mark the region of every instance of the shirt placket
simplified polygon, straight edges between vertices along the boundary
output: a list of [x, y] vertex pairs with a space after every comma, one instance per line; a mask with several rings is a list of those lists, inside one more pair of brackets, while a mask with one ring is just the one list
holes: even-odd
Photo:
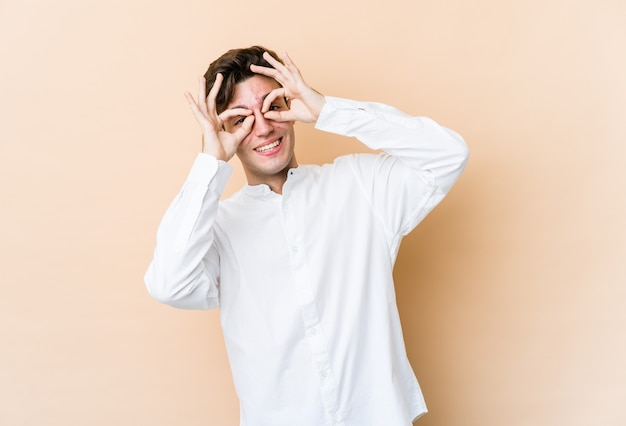
[[[317, 371], [323, 403], [325, 407], [330, 421], [332, 425], [340, 426], [344, 424], [339, 413], [339, 404], [337, 380], [331, 367], [327, 342], [320, 326], [320, 318], [315, 296], [315, 289], [308, 268], [303, 236], [298, 224], [298, 219], [293, 199], [287, 191], [283, 196], [283, 203], [282, 208], [285, 233], [290, 254], [290, 260], [295, 280], [294, 284], [305, 331], [305, 337], [311, 349], [315, 367]], [[291, 170], [289, 190], [296, 184], [297, 178]]]

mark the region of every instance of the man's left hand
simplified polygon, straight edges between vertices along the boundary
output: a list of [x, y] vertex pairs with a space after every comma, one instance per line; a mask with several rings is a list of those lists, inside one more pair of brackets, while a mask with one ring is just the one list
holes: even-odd
[[[284, 122], [287, 121], [299, 121], [307, 123], [312, 123], [316, 122], [326, 101], [324, 96], [307, 85], [301, 75], [299, 70], [287, 54], [283, 54], [284, 65], [278, 61], [268, 53], [266, 51], [263, 56], [274, 68], [265, 67], [257, 65], [251, 65], [250, 69], [254, 72], [275, 79], [282, 87], [273, 90], [265, 99], [262, 107], [262, 111], [267, 119]], [[269, 111], [270, 106], [275, 99], [281, 97], [287, 98], [289, 109], [284, 111]]]

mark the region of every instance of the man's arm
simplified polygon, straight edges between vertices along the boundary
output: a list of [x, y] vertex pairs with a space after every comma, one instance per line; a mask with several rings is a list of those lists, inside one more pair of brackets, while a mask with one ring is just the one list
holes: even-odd
[[461, 174], [468, 157], [468, 149], [462, 138], [456, 133], [425, 117], [413, 117], [385, 104], [359, 102], [323, 96], [305, 83], [298, 69], [287, 55], [283, 56], [285, 66], [266, 53], [265, 58], [274, 68], [251, 66], [253, 71], [276, 79], [282, 86], [267, 97], [264, 103], [264, 111], [277, 96], [284, 96], [290, 100], [290, 110], [279, 112], [265, 112], [266, 118], [281, 121], [292, 121], [315, 122], [318, 129], [347, 136], [354, 136], [370, 148], [383, 151], [387, 154], [374, 159], [370, 156], [359, 157], [354, 172], [360, 175], [361, 182], [388, 231], [392, 249], [396, 249], [401, 237], [414, 228], [444, 197]]
[[[298, 121], [315, 123], [318, 129], [349, 136], [354, 136], [370, 148], [383, 150], [392, 156], [400, 159], [413, 169], [430, 174], [438, 191], [445, 195], [460, 175], [468, 159], [468, 150], [464, 141], [457, 133], [438, 124], [426, 117], [412, 117], [392, 107], [378, 103], [369, 103], [324, 96], [306, 84], [299, 70], [287, 54], [283, 55], [284, 65], [266, 53], [263, 57], [275, 68], [269, 68], [253, 65], [250, 70], [276, 79], [282, 87], [273, 91], [265, 100], [263, 108], [266, 118], [281, 121]], [[268, 111], [268, 106], [278, 97], [288, 97], [291, 107], [286, 111]]]
[[153, 259], [144, 277], [148, 292], [159, 301], [178, 308], [191, 309], [208, 309], [217, 307], [219, 303], [218, 293], [219, 285], [219, 255], [215, 242], [213, 230], [220, 197], [232, 170], [229, 165], [206, 154], [199, 154], [182, 189], [168, 208], [159, 226]]
[[319, 118], [316, 127], [321, 130], [355, 137], [371, 149], [381, 150], [406, 162], [410, 167], [420, 170], [429, 170], [441, 191], [448, 192], [463, 170], [469, 154], [467, 146], [459, 134], [440, 125], [430, 118], [424, 117], [413, 117], [393, 107], [381, 103], [361, 102], [331, 97], [327, 97], [328, 104]]
[[[229, 109], [217, 115], [215, 100], [223, 79], [219, 73], [207, 97], [205, 93], [205, 81], [201, 77], [197, 103], [189, 92], [185, 95], [203, 133], [202, 152], [197, 158], [182, 189], [167, 210], [159, 226], [153, 259], [145, 275], [145, 281], [149, 292], [155, 299], [178, 308], [195, 309], [209, 309], [219, 305], [219, 255], [214, 238], [214, 225], [220, 197], [232, 170], [226, 162], [234, 156], [238, 146], [251, 130], [255, 118], [249, 110], [241, 108]], [[224, 130], [222, 123], [235, 115], [246, 117], [242, 125], [235, 131], [231, 133]]]
[[465, 167], [469, 151], [463, 139], [455, 132], [440, 125], [427, 117], [412, 117], [392, 107], [377, 103], [370, 103], [327, 97], [327, 101], [316, 124], [317, 129], [347, 136], [354, 136], [370, 148], [385, 151], [379, 156], [356, 156], [351, 166], [367, 196], [371, 199], [372, 206], [386, 227], [392, 250], [396, 250], [401, 237], [411, 231], [446, 195]]

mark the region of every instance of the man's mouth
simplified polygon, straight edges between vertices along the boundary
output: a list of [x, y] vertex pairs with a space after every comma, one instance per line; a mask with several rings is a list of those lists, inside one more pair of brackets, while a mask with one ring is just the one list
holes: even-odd
[[280, 138], [268, 144], [255, 148], [253, 149], [257, 152], [261, 152], [260, 153], [269, 151], [278, 146], [282, 142], [282, 138]]

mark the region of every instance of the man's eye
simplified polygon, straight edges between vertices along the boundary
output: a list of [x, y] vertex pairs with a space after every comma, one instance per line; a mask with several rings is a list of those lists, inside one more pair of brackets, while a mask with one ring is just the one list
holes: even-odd
[[234, 125], [239, 125], [243, 123], [245, 119], [245, 117], [243, 116], [241, 116], [234, 121]]
[[278, 105], [271, 105], [268, 110], [269, 111], [275, 111], [280, 109], [280, 106]]

